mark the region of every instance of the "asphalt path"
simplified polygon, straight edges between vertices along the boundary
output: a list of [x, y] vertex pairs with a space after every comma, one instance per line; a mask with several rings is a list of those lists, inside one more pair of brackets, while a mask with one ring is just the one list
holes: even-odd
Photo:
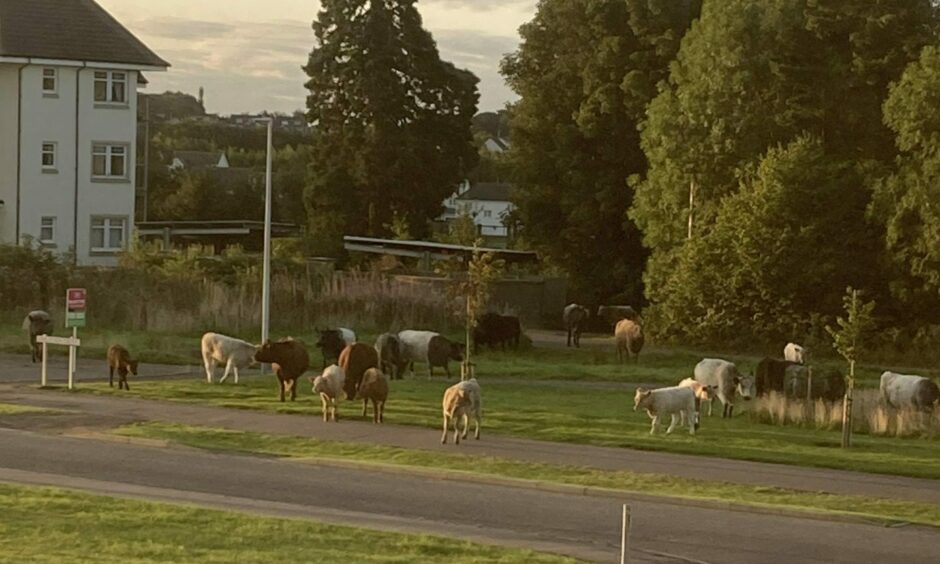
[[[382, 445], [439, 452], [455, 452], [553, 464], [573, 464], [607, 470], [622, 470], [695, 479], [850, 495], [862, 495], [940, 504], [940, 480], [922, 479], [668, 453], [552, 442], [488, 435], [484, 418], [483, 439], [479, 441], [464, 441], [460, 446], [439, 444], [440, 430], [390, 424], [378, 425], [363, 421], [342, 420], [337, 424], [323, 422], [319, 415], [319, 402], [313, 403], [309, 396], [300, 396], [298, 403], [310, 405], [310, 416], [249, 411], [126, 397], [63, 393], [7, 386], [0, 389], [0, 401], [66, 410], [66, 413], [28, 419], [21, 415], [0, 419], [0, 424], [16, 426], [20, 421], [29, 426], [101, 428], [105, 430], [114, 426], [139, 421], [161, 421], [264, 433], [300, 436], [317, 439]], [[390, 407], [386, 419], [394, 421], [394, 412]]]
[[935, 529], [915, 527], [890, 528], [861, 523], [835, 522], [689, 506], [663, 501], [630, 500], [629, 496], [590, 497], [505, 486], [431, 479], [377, 471], [335, 467], [250, 456], [208, 453], [191, 449], [163, 448], [73, 438], [0, 428], [0, 481], [51, 485], [122, 495], [177, 501], [380, 528], [439, 534], [553, 551], [595, 561], [615, 562], [619, 554], [621, 504], [628, 501], [632, 507], [631, 554], [637, 562], [689, 561], [734, 563], [875, 562], [897, 561], [913, 564], [936, 561], [940, 535]]

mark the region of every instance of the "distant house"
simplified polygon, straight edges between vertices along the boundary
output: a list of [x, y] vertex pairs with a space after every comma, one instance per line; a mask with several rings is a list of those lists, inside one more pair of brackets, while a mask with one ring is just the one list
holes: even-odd
[[28, 236], [59, 252], [73, 251], [79, 265], [115, 265], [117, 252], [124, 250], [134, 228], [138, 91], [146, 82], [141, 71], [165, 71], [169, 64], [154, 53], [93, 0], [0, 0], [0, 242], [18, 243]]
[[503, 153], [509, 150], [510, 144], [508, 140], [503, 139], [496, 137], [488, 137], [484, 142], [484, 146], [490, 153]]
[[233, 114], [226, 119], [229, 124], [240, 127], [263, 127], [267, 125], [267, 119], [274, 118], [274, 127], [277, 129], [300, 133], [305, 133], [309, 131], [309, 125], [303, 112], [297, 112], [291, 115], [262, 113], [260, 114]]
[[505, 241], [510, 235], [506, 220], [514, 207], [511, 200], [512, 185], [507, 183], [488, 182], [472, 183], [465, 181], [459, 186], [457, 191], [444, 202], [445, 211], [440, 219], [448, 223], [463, 214], [470, 214], [478, 228], [480, 235], [495, 244]]
[[175, 151], [169, 168], [174, 171], [183, 170], [197, 170], [211, 168], [228, 169], [230, 166], [227, 156], [224, 152], [180, 151]]

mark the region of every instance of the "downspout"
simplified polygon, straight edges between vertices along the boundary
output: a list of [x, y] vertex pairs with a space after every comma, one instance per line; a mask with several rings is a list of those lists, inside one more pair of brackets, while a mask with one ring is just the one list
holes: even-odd
[[25, 63], [17, 69], [18, 75], [18, 93], [17, 122], [18, 126], [17, 135], [17, 149], [16, 153], [17, 159], [16, 186], [15, 234], [14, 245], [20, 245], [21, 227], [21, 195], [22, 173], [22, 125], [23, 79], [23, 70], [29, 63]]
[[79, 167], [81, 150], [79, 146], [80, 120], [80, 90], [81, 84], [80, 79], [82, 70], [86, 68], [86, 63], [83, 63], [76, 71], [75, 112], [75, 134], [74, 189], [73, 224], [73, 267], [78, 265], [79, 246], [78, 243], [78, 224], [79, 186]]

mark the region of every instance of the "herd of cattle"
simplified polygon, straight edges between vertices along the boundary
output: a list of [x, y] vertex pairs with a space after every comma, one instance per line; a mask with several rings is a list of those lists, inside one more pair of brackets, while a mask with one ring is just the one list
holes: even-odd
[[[699, 426], [703, 402], [707, 402], [709, 417], [716, 397], [722, 404], [722, 417], [732, 417], [736, 398], [747, 400], [777, 392], [793, 399], [837, 401], [846, 393], [844, 376], [832, 369], [814, 376], [808, 362], [808, 350], [791, 342], [784, 349], [784, 359], [764, 358], [758, 363], [753, 376], [742, 374], [734, 363], [721, 359], [703, 359], [694, 368], [692, 378], [684, 378], [677, 386], [655, 389], [637, 388], [634, 399], [634, 410], [645, 409], [652, 420], [651, 434], [655, 433], [661, 418], [670, 416], [669, 434], [679, 423], [688, 425], [692, 435]], [[321, 329], [316, 344], [323, 356], [323, 373], [310, 379], [313, 392], [320, 396], [324, 421], [336, 421], [336, 404], [342, 399], [363, 400], [363, 418], [372, 402], [374, 423], [382, 423], [389, 390], [388, 380], [401, 379], [407, 370], [414, 374], [414, 362], [425, 363], [429, 379], [437, 366], [450, 378], [449, 361], [462, 361], [463, 346], [435, 332], [410, 330], [381, 334], [373, 345], [358, 342], [355, 332], [347, 328]], [[305, 344], [290, 337], [257, 345], [230, 336], [209, 332], [202, 336], [200, 346], [207, 381], [212, 384], [216, 365], [225, 366], [220, 383], [232, 372], [237, 385], [240, 370], [257, 363], [271, 364], [278, 379], [280, 401], [296, 398], [298, 381], [311, 365]], [[442, 400], [443, 428], [442, 442], [446, 442], [448, 427], [453, 424], [455, 444], [467, 436], [471, 420], [476, 421], [475, 437], [479, 438], [483, 396], [478, 382], [471, 378], [446, 389]], [[883, 404], [898, 409], [910, 408], [929, 412], [940, 405], [940, 386], [926, 377], [885, 372], [881, 375], [880, 391]], [[619, 360], [637, 360], [645, 339], [636, 311], [628, 306], [600, 306], [597, 317], [614, 326], [614, 340]], [[480, 317], [472, 335], [474, 346], [517, 347], [522, 333], [517, 317], [488, 313]], [[118, 371], [118, 387], [129, 390], [128, 373], [136, 376], [138, 363], [125, 348], [115, 344], [108, 349], [109, 383], [113, 386], [114, 371]], [[591, 315], [587, 307], [570, 303], [563, 311], [568, 346], [579, 347], [581, 335]], [[23, 322], [30, 339], [33, 363], [42, 356], [35, 337], [52, 332], [52, 319], [46, 311], [32, 311]]]

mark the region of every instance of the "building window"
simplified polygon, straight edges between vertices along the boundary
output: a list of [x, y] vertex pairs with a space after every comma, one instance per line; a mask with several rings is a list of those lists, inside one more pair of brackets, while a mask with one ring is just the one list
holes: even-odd
[[92, 217], [91, 224], [91, 252], [104, 252], [109, 253], [123, 250], [126, 237], [126, 218], [99, 217]]
[[39, 239], [42, 244], [53, 244], [55, 237], [55, 231], [56, 217], [46, 216], [41, 217], [40, 234]]
[[96, 178], [122, 179], [127, 177], [127, 147], [122, 145], [117, 145], [93, 144], [92, 176]]
[[57, 94], [57, 69], [53, 68], [42, 68], [42, 90], [43, 94]]
[[94, 102], [122, 104], [127, 103], [127, 73], [122, 71], [95, 71], [94, 76]]
[[55, 170], [57, 161], [56, 156], [56, 143], [52, 142], [43, 142], [42, 144], [41, 159], [42, 167], [44, 171]]
[[486, 218], [490, 218], [492, 214], [491, 215], [491, 210], [484, 210], [484, 217]]

